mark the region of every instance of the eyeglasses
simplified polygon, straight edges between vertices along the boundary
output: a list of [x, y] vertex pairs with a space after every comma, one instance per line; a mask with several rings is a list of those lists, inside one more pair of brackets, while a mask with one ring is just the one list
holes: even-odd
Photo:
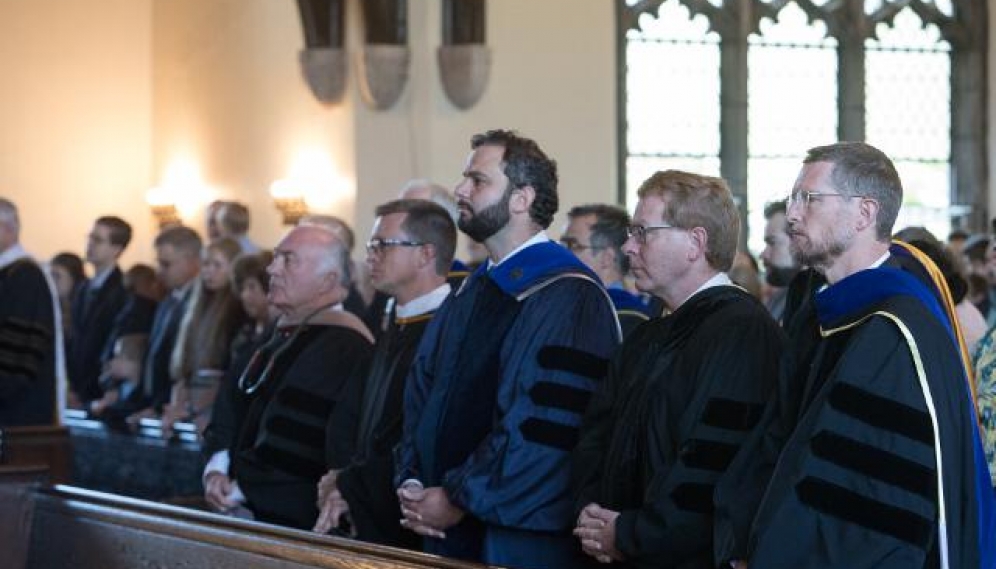
[[646, 244], [647, 234], [652, 231], [660, 229], [668, 229], [672, 228], [677, 229], [683, 229], [677, 226], [665, 223], [662, 224], [648, 225], [647, 226], [635, 224], [627, 227], [627, 235], [641, 244]]
[[838, 192], [810, 191], [800, 190], [790, 194], [786, 201], [786, 207], [790, 209], [793, 205], [797, 205], [808, 208], [816, 197], [817, 200], [823, 197], [829, 197], [833, 196], [848, 199], [863, 196], [856, 196], [845, 194]]
[[560, 244], [572, 252], [576, 254], [582, 251], [590, 249], [594, 250], [603, 248], [591, 245], [585, 245], [573, 238], [560, 238]]
[[382, 254], [388, 247], [415, 247], [425, 245], [425, 242], [395, 239], [386, 239], [374, 238], [366, 243], [366, 249], [368, 254], [378, 256]]

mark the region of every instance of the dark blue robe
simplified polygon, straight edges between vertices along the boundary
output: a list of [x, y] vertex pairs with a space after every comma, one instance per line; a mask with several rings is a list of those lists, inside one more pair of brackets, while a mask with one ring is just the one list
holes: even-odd
[[617, 285], [610, 285], [607, 289], [616, 311], [623, 333], [624, 337], [628, 337], [634, 329], [654, 316], [648, 303], [641, 297], [623, 288], [618, 282]]
[[413, 477], [428, 487], [442, 486], [453, 503], [468, 514], [457, 526], [447, 529], [447, 540], [426, 539], [426, 551], [508, 567], [564, 569], [573, 565], [579, 550], [570, 533], [574, 521], [569, 493], [569, 455], [577, 441], [581, 417], [597, 381], [604, 375], [608, 359], [621, 339], [612, 305], [596, 276], [563, 247], [549, 241], [525, 248], [489, 272], [481, 266], [440, 309], [425, 333], [406, 385], [403, 437], [396, 454], [397, 483]]

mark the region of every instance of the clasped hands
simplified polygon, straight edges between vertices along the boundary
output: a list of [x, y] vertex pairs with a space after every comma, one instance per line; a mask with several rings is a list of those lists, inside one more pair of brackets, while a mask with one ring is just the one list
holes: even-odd
[[397, 491], [403, 517], [400, 522], [403, 527], [423, 536], [445, 539], [445, 530], [459, 523], [464, 515], [464, 511], [453, 504], [442, 487], [423, 488], [421, 484], [416, 481], [406, 481]]
[[604, 508], [592, 502], [583, 508], [578, 518], [573, 534], [581, 540], [582, 550], [588, 555], [594, 558], [601, 563], [610, 563], [614, 561], [623, 561], [624, 555], [616, 549], [615, 538], [615, 522], [619, 515], [619, 512]]

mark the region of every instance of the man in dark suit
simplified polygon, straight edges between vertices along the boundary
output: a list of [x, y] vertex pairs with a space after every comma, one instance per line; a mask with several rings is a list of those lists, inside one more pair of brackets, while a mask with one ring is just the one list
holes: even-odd
[[86, 259], [94, 268], [94, 276], [79, 288], [74, 296], [71, 308], [72, 333], [68, 351], [68, 370], [71, 390], [77, 401], [87, 408], [90, 402], [100, 398], [103, 393], [98, 383], [102, 370], [102, 359], [115, 318], [126, 302], [127, 296], [123, 283], [122, 272], [117, 264], [120, 256], [129, 243], [132, 235], [131, 226], [119, 217], [105, 216], [96, 220], [87, 240]]
[[108, 410], [108, 418], [114, 420], [131, 415], [128, 422], [135, 423], [139, 418], [156, 415], [169, 397], [171, 386], [169, 364], [184, 309], [191, 296], [195, 280], [199, 274], [202, 243], [197, 233], [188, 227], [180, 226], [171, 226], [160, 232], [155, 241], [156, 255], [160, 279], [168, 291], [166, 297], [158, 305], [152, 325], [148, 347], [136, 385], [123, 386], [123, 399]]

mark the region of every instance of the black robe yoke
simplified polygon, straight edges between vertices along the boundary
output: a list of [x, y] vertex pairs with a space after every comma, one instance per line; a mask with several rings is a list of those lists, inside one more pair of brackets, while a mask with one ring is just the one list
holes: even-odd
[[[325, 472], [326, 426], [332, 414], [337, 413], [351, 382], [364, 381], [373, 347], [364, 336], [352, 329], [336, 325], [309, 325], [300, 334], [288, 336], [289, 347], [275, 350], [273, 369], [252, 397], [249, 409], [240, 431], [232, 459], [231, 474], [247, 498], [249, 507], [258, 520], [303, 529], [310, 529], [317, 518], [317, 483]], [[338, 444], [351, 448], [356, 435], [354, 431], [337, 433]], [[288, 334], [289, 330], [280, 330], [277, 334]]]
[[616, 546], [626, 557], [628, 567], [711, 567], [712, 505], [713, 487], [760, 416], [763, 405], [776, 382], [778, 361], [783, 343], [783, 333], [764, 307], [739, 287], [719, 286], [697, 293], [667, 317], [653, 319], [636, 329], [613, 359], [609, 375], [591, 403], [574, 458], [574, 470], [577, 511], [592, 502], [621, 513], [616, 522]]
[[400, 440], [402, 432], [402, 412], [405, 381], [424, 331], [434, 313], [429, 313], [409, 318], [398, 318], [381, 334], [376, 347], [370, 374], [363, 390], [356, 453], [351, 462], [337, 477], [337, 486], [350, 508], [351, 518], [359, 540], [415, 549], [420, 548], [421, 542], [417, 535], [401, 527], [399, 523], [400, 508], [393, 483], [394, 471], [393, 448]]
[[56, 415], [56, 375], [55, 316], [51, 292], [41, 268], [31, 259], [20, 259], [0, 269], [0, 427], [54, 424]]

